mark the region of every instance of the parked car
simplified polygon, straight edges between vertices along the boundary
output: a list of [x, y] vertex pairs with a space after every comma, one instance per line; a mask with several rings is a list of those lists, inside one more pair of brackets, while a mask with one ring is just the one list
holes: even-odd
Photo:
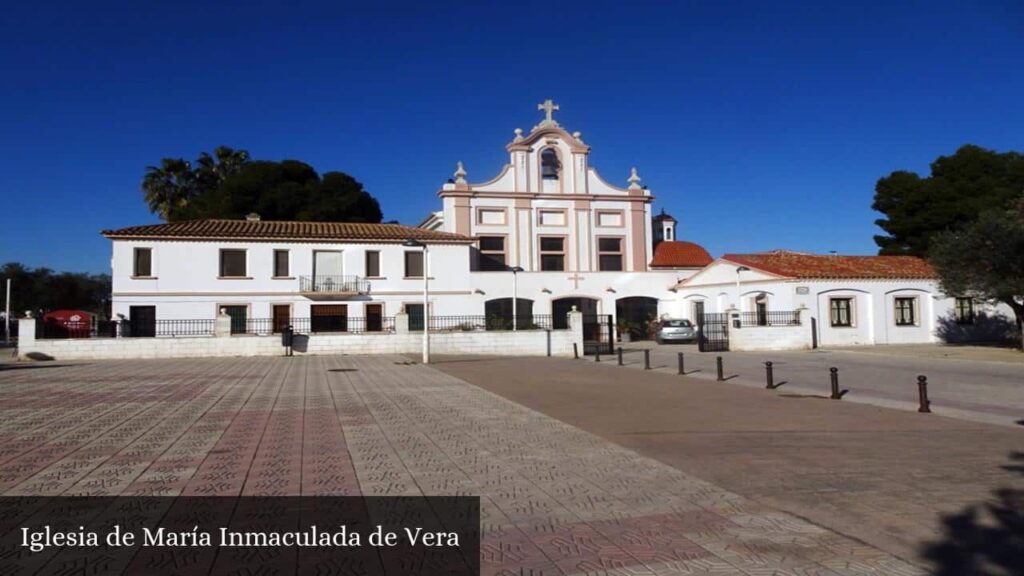
[[656, 335], [656, 340], [658, 344], [662, 344], [666, 342], [692, 342], [696, 341], [697, 335], [696, 329], [688, 319], [662, 319]]

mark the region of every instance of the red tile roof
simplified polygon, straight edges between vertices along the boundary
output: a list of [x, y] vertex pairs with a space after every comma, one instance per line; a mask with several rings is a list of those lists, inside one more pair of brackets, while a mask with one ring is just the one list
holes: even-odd
[[937, 275], [932, 267], [923, 259], [912, 256], [861, 256], [819, 255], [778, 250], [770, 252], [750, 254], [726, 254], [722, 258], [731, 262], [786, 277], [806, 279], [935, 279]]
[[101, 232], [104, 236], [114, 239], [138, 238], [183, 240], [188, 239], [231, 239], [354, 242], [378, 241], [383, 242], [395, 242], [407, 239], [439, 243], [472, 243], [473, 239], [457, 234], [393, 224], [334, 222], [205, 219], [150, 225], [136, 226]]
[[649, 266], [657, 268], [699, 268], [711, 263], [713, 259], [704, 247], [694, 243], [682, 241], [661, 241], [655, 248], [653, 258]]

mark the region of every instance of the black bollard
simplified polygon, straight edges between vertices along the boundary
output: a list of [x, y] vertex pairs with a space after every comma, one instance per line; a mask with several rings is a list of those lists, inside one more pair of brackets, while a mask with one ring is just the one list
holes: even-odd
[[623, 350], [620, 346], [617, 350], [618, 360], [618, 364], [619, 366], [623, 366]]
[[595, 362], [601, 362], [600, 353], [600, 346], [595, 347]]
[[724, 375], [723, 360], [721, 356], [716, 356], [717, 377], [717, 381], [724, 381]]
[[573, 344], [574, 358], [575, 359], [579, 359], [578, 346], [578, 344], [574, 342]]
[[645, 348], [644, 353], [644, 368], [645, 370], [649, 370], [651, 369], [650, 360], [650, 350]]
[[831, 393], [830, 398], [837, 400], [842, 398], [839, 391], [838, 376], [838, 370], [836, 367], [832, 367], [828, 370], [830, 371], [831, 389]]
[[923, 413], [930, 413], [930, 402], [927, 393], [927, 377], [923, 375], [917, 376], [919, 392], [919, 407], [918, 412]]
[[765, 362], [766, 376], [766, 389], [773, 389], [775, 388], [773, 376], [773, 364], [770, 360]]
[[678, 375], [685, 375], [684, 362], [684, 355], [681, 351], [678, 354]]

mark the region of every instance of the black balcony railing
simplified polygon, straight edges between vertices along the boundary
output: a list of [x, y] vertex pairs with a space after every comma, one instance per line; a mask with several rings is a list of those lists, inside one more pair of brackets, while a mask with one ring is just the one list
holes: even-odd
[[[431, 316], [429, 320], [430, 332], [449, 331], [504, 331], [513, 329], [513, 321], [511, 316], [503, 316], [468, 315], [464, 316]], [[543, 330], [552, 328], [552, 315], [537, 315], [520, 315], [516, 317], [515, 328], [519, 330]], [[410, 318], [410, 328], [422, 330], [422, 321], [416, 327]]]
[[342, 276], [332, 275], [316, 275], [312, 276], [300, 276], [300, 292], [307, 293], [346, 294], [364, 294], [370, 292], [370, 282], [361, 277], [349, 275]]
[[800, 318], [800, 313], [796, 311], [750, 311], [750, 312], [740, 312], [741, 327], [788, 326], [796, 326], [801, 325]]

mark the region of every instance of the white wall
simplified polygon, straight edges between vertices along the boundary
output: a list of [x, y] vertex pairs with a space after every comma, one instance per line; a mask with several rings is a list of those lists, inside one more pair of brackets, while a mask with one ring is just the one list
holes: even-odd
[[[64, 339], [24, 341], [18, 352], [21, 357], [31, 353], [41, 353], [58, 360], [87, 359], [177, 358], [235, 356], [277, 356], [285, 354], [279, 336], [261, 336], [241, 335], [226, 337]], [[430, 333], [431, 352], [435, 354], [470, 354], [534, 356], [561, 356], [572, 356], [574, 341], [582, 351], [582, 332], [569, 330], [502, 331]], [[300, 354], [420, 354], [422, 343], [422, 333], [394, 334], [311, 335]]]
[[[160, 241], [116, 240], [113, 244], [113, 313], [128, 316], [130, 305], [157, 305], [157, 319], [212, 319], [220, 305], [249, 305], [251, 318], [270, 318], [272, 304], [291, 304], [293, 317], [308, 317], [310, 304], [323, 303], [348, 304], [350, 317], [363, 316], [364, 303], [384, 303], [384, 316], [394, 316], [404, 302], [422, 303], [422, 278], [404, 278], [404, 252], [420, 250], [387, 243], [362, 244], [214, 241]], [[365, 251], [380, 250], [381, 278], [369, 278], [370, 290], [368, 295], [315, 301], [300, 294], [300, 277], [313, 275], [313, 252], [317, 250], [342, 251], [344, 275], [365, 276]], [[457, 302], [469, 294], [469, 245], [430, 245], [429, 258], [432, 314], [451, 315], [468, 313]], [[218, 279], [221, 248], [245, 249], [247, 253], [247, 279]], [[135, 247], [152, 248], [153, 278], [132, 278], [134, 252]], [[273, 278], [273, 252], [280, 249], [290, 250], [290, 275], [284, 278]]]
[[[815, 325], [818, 346], [925, 343], [941, 342], [950, 330], [955, 299], [942, 293], [936, 280], [812, 280], [780, 279], [754, 270], [741, 273], [739, 310], [754, 311], [754, 299], [762, 295], [768, 299], [768, 310], [795, 310], [805, 306], [808, 326]], [[677, 306], [683, 318], [692, 319], [693, 302], [704, 301], [705, 312], [725, 312], [737, 303], [735, 264], [717, 261], [693, 277], [677, 291]], [[852, 327], [831, 326], [830, 301], [833, 297], [853, 299]], [[908, 327], [895, 324], [895, 299], [902, 297], [916, 298], [916, 322]], [[1013, 322], [1012, 311], [1006, 305], [987, 305], [978, 303], [976, 310], [990, 320], [1008, 326]], [[973, 335], [986, 336], [982, 328], [957, 327], [953, 340], [970, 341]], [[730, 332], [730, 346], [734, 342]]]

